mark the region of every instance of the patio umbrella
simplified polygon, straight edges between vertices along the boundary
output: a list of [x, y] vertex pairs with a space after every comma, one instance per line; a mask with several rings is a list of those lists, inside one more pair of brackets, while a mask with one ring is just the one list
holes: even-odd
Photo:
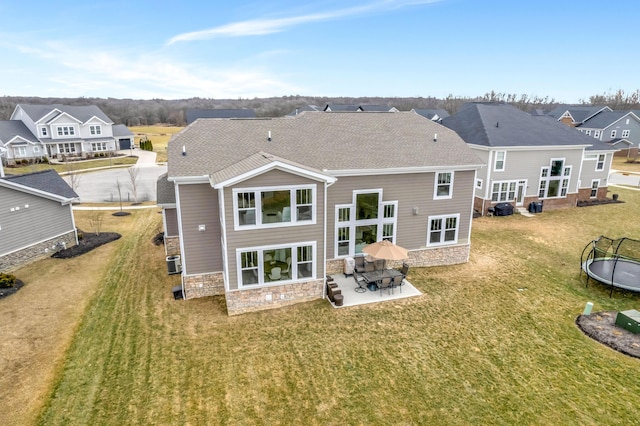
[[408, 252], [405, 248], [398, 246], [387, 240], [383, 240], [368, 245], [363, 248], [362, 251], [373, 257], [378, 259], [391, 260], [400, 260], [404, 259], [408, 257]]

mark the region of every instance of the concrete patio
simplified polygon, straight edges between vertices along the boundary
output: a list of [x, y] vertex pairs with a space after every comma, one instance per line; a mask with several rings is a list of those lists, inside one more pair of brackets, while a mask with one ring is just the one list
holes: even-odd
[[334, 302], [330, 302], [334, 308], [342, 308], [372, 303], [378, 303], [391, 301], [406, 298], [418, 296], [422, 294], [419, 290], [414, 287], [409, 281], [405, 280], [402, 289], [402, 293], [397, 287], [390, 291], [385, 289], [381, 292], [380, 290], [372, 291], [368, 290], [361, 293], [355, 291], [357, 285], [352, 275], [346, 277], [343, 273], [331, 275], [343, 295], [343, 306], [336, 306]]

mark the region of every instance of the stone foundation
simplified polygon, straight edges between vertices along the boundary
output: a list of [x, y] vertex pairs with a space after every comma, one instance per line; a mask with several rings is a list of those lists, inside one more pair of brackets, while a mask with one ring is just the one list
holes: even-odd
[[183, 277], [183, 282], [184, 298], [189, 299], [209, 296], [220, 295], [225, 293], [223, 272], [216, 272], [214, 273], [186, 276]]
[[165, 236], [164, 238], [164, 242], [166, 254], [167, 256], [171, 256], [180, 255], [180, 241], [178, 236], [171, 236], [169, 237]]
[[318, 299], [323, 298], [323, 293], [324, 279], [306, 282], [285, 284], [277, 286], [272, 286], [253, 289], [246, 289], [228, 292], [226, 294], [226, 302], [228, 315], [237, 315], [252, 312], [277, 308]]
[[68, 249], [76, 244], [76, 234], [74, 230], [67, 233], [18, 251], [16, 251], [0, 257], [0, 271], [4, 272], [8, 272], [38, 260], [49, 257], [55, 252], [60, 250], [59, 243], [64, 243]]

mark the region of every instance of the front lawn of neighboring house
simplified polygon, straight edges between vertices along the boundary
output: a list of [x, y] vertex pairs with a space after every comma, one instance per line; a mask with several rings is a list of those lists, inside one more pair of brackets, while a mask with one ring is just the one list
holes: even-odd
[[153, 147], [153, 151], [157, 153], [157, 162], [167, 162], [167, 146], [168, 142], [173, 135], [184, 129], [184, 127], [154, 125], [156, 126], [135, 126], [129, 127], [130, 131], [134, 133], [136, 146], [139, 147], [141, 139], [146, 138], [152, 142]]
[[44, 170], [53, 169], [60, 173], [75, 172], [88, 169], [108, 167], [123, 165], [132, 165], [137, 163], [137, 157], [133, 156], [118, 156], [120, 157], [105, 158], [90, 160], [74, 161], [62, 164], [57, 164], [41, 163], [26, 165], [22, 165], [18, 167], [9, 167], [5, 166], [5, 174], [26, 174]]

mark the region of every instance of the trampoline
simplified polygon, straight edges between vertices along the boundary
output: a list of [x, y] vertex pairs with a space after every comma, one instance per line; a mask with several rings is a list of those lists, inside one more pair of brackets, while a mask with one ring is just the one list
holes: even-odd
[[618, 288], [634, 292], [640, 292], [640, 241], [628, 238], [612, 239], [602, 236], [590, 242], [584, 249], [581, 256], [581, 272], [585, 272], [587, 276], [587, 286], [590, 278], [605, 284], [611, 286], [610, 297], [614, 288]]

